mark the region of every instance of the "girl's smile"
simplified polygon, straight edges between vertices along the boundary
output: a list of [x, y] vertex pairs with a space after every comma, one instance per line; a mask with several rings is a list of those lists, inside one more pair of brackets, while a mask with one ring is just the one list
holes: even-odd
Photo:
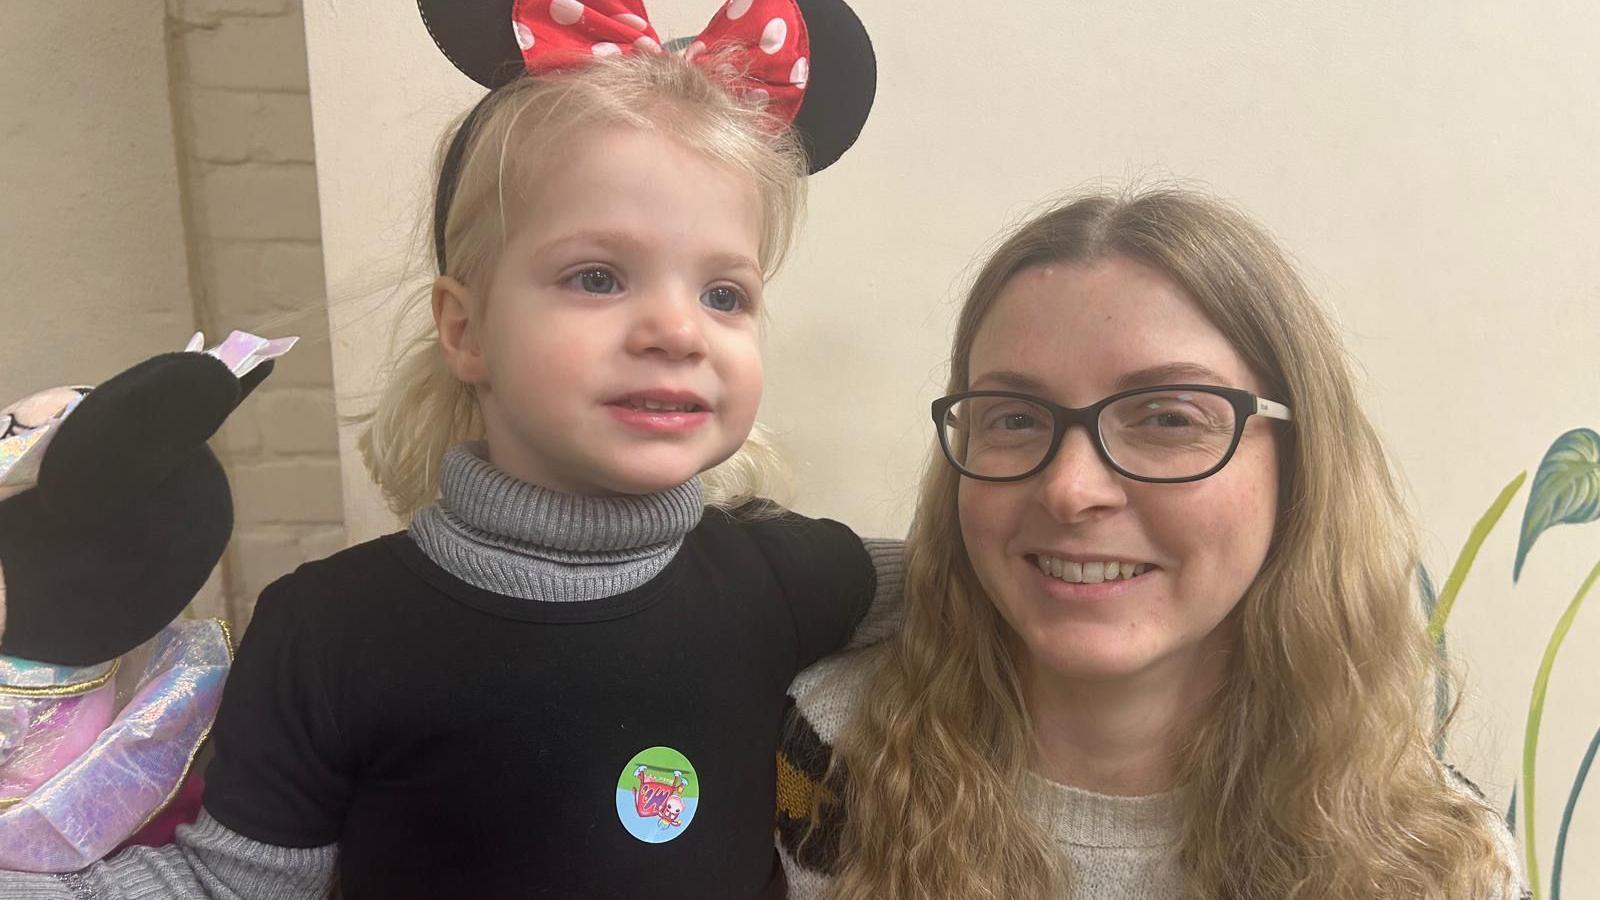
[[690, 392], [663, 389], [635, 392], [607, 403], [606, 408], [616, 420], [627, 426], [649, 433], [665, 435], [691, 432], [708, 424], [712, 414], [709, 403], [697, 395]]

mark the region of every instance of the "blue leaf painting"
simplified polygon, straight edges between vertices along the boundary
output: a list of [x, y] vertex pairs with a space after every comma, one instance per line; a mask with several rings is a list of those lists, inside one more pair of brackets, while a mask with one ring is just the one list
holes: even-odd
[[1423, 605], [1424, 619], [1431, 619], [1437, 604], [1437, 592], [1430, 573], [1424, 564], [1419, 563], [1416, 568], [1420, 598]]
[[1551, 900], [1560, 900], [1563, 869], [1567, 841], [1574, 812], [1581, 792], [1592, 765], [1600, 748], [1600, 730], [1597, 730], [1583, 758], [1570, 791], [1568, 800], [1561, 820], [1552, 869], [1551, 892]]
[[1546, 529], [1559, 524], [1580, 524], [1600, 519], [1600, 435], [1588, 428], [1578, 428], [1561, 435], [1548, 449], [1537, 471], [1524, 513], [1512, 580], [1518, 579], [1526, 557], [1536, 540]]
[[[1442, 631], [1435, 639], [1434, 708], [1434, 723], [1435, 733], [1433, 749], [1436, 758], [1443, 760], [1445, 752], [1445, 740], [1444, 725], [1450, 714], [1452, 701], [1448, 670], [1449, 663], [1447, 639]], [[1420, 596], [1422, 601], [1424, 618], [1431, 621], [1438, 603], [1438, 595], [1430, 574], [1425, 565], [1419, 563], [1416, 568]]]
[[1505, 816], [1505, 822], [1509, 832], [1515, 837], [1517, 832], [1516, 826], [1517, 818], [1517, 797], [1518, 785], [1513, 785], [1512, 791], [1508, 807]]

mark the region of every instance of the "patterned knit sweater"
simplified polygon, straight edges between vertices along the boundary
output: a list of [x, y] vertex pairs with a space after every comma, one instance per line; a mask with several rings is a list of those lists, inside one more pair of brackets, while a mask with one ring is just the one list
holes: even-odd
[[[1043, 802], [1029, 805], [1048, 811], [1046, 825], [1066, 859], [1071, 882], [1067, 899], [1137, 898], [1173, 900], [1182, 896], [1183, 878], [1178, 855], [1182, 818], [1176, 791], [1148, 796], [1107, 796], [1036, 778], [1032, 781]], [[788, 879], [790, 900], [828, 897], [836, 864], [842, 816], [826, 812], [808, 841], [801, 840], [810, 824], [813, 798], [831, 760], [833, 744], [855, 710], [883, 650], [870, 648], [830, 658], [803, 672], [790, 688], [793, 701], [779, 762], [778, 810], [778, 844]], [[1514, 871], [1518, 871], [1516, 844], [1502, 823], [1495, 833], [1502, 852]], [[1530, 897], [1519, 876], [1514, 891], [1492, 899]], [[1467, 780], [1456, 776], [1461, 790], [1483, 798]]]

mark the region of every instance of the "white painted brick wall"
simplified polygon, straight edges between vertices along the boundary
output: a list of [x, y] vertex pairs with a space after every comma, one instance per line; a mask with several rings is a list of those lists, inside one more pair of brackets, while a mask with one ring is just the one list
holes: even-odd
[[302, 13], [299, 0], [167, 0], [173, 98], [199, 320], [211, 338], [236, 328], [273, 335], [300, 334], [302, 342], [224, 427], [213, 443], [229, 470], [237, 509], [234, 537], [220, 571], [195, 602], [200, 612], [224, 616], [242, 630], [263, 587], [305, 561], [328, 555], [344, 546], [344, 533]]

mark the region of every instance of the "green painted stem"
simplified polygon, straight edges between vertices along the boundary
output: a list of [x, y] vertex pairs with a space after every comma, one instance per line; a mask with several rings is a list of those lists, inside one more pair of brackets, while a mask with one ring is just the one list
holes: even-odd
[[1528, 476], [1525, 470], [1517, 476], [1503, 489], [1489, 508], [1474, 526], [1460, 552], [1440, 594], [1429, 623], [1429, 638], [1436, 643], [1444, 632], [1445, 626], [1457, 596], [1476, 558], [1483, 542], [1495, 526]]
[[1600, 562], [1597, 562], [1574, 596], [1552, 633], [1536, 676], [1529, 708], [1524, 740], [1523, 763], [1523, 799], [1524, 835], [1528, 867], [1527, 874], [1533, 900], [1541, 900], [1541, 892], [1535, 835], [1535, 765], [1539, 732], [1549, 679], [1557, 653], [1588, 593], [1600, 576]]

